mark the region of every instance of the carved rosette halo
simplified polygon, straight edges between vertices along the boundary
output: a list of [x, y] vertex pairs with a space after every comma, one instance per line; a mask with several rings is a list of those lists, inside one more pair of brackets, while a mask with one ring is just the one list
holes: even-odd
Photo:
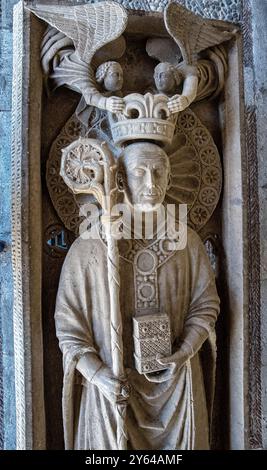
[[188, 225], [197, 231], [204, 227], [210, 219], [219, 201], [222, 187], [222, 170], [220, 156], [218, 150], [210, 133], [194, 113], [188, 107], [184, 112], [179, 114], [178, 120], [172, 144], [167, 150], [170, 159], [171, 169], [171, 185], [167, 192], [165, 202], [171, 204], [187, 204], [188, 208]]
[[109, 113], [109, 121], [114, 143], [120, 145], [126, 142], [139, 140], [148, 141], [158, 141], [169, 145], [172, 141], [175, 129], [175, 125], [177, 120], [177, 114], [171, 115], [167, 105], [168, 97], [161, 94], [154, 95], [150, 93], [143, 95], [137, 93], [133, 93], [124, 97], [125, 109], [123, 113], [113, 114]]

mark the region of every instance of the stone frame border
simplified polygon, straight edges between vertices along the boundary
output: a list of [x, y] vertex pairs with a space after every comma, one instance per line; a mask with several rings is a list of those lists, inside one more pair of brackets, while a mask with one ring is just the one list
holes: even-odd
[[[263, 434], [262, 426], [263, 422], [262, 407], [262, 385], [261, 368], [262, 346], [261, 303], [261, 282], [260, 217], [259, 219], [260, 209], [259, 200], [258, 157], [257, 132], [257, 113], [255, 103], [249, 103], [249, 99], [245, 92], [244, 113], [245, 147], [247, 174], [246, 172], [247, 197], [247, 232], [248, 236], [247, 251], [247, 259], [249, 260], [248, 279], [248, 351], [247, 355], [248, 373], [248, 407], [247, 430], [247, 444], [250, 449], [263, 449]], [[254, 67], [253, 39], [251, 6], [250, 1], [243, 1], [243, 20], [242, 24], [244, 80], [245, 82], [246, 67]], [[252, 86], [255, 87], [255, 81]]]
[[247, 220], [248, 228], [248, 258], [251, 262], [248, 272], [248, 289], [249, 293], [248, 306], [248, 335], [249, 339], [248, 344], [248, 368], [249, 378], [248, 405], [249, 409], [248, 414], [248, 444], [251, 449], [263, 449], [262, 430], [262, 391], [261, 368], [262, 345], [261, 324], [261, 287], [260, 280], [261, 276], [260, 237], [259, 205], [258, 188], [258, 172], [257, 149], [257, 123], [256, 110], [246, 106], [245, 112], [246, 153], [248, 173], [247, 174], [248, 198], [248, 216]]
[[13, 62], [13, 67], [17, 69], [13, 75], [12, 112], [12, 218], [12, 261], [14, 294], [13, 313], [14, 343], [15, 388], [16, 412], [16, 437], [17, 449], [24, 449], [26, 446], [25, 403], [25, 368], [24, 345], [24, 335], [25, 329], [23, 315], [23, 296], [22, 273], [22, 232], [21, 219], [22, 181], [21, 155], [22, 153], [22, 123], [23, 119], [22, 114], [22, 85], [23, 75], [22, 71], [23, 65], [23, 9], [22, 4], [17, 4], [14, 9]]
[[43, 379], [41, 296], [41, 264], [42, 248], [41, 211], [40, 143], [42, 83], [42, 74], [40, 68], [39, 61], [33, 60], [39, 52], [38, 30], [36, 32], [36, 19], [25, 9], [23, 0], [14, 6], [13, 61], [12, 125], [12, 262], [14, 286], [13, 320], [14, 342], [15, 390], [16, 412], [16, 446], [17, 450], [32, 449], [45, 449], [45, 425]]

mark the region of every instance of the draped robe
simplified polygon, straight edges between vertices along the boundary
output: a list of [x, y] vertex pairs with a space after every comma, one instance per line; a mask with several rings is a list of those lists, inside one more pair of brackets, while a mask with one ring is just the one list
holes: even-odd
[[[173, 345], [187, 331], [201, 328], [208, 333], [209, 356], [204, 369], [198, 347], [192, 358], [170, 379], [163, 383], [152, 383], [135, 370], [133, 354], [133, 330], [132, 319], [135, 308], [135, 300], [133, 266], [120, 256], [120, 271], [121, 279], [120, 300], [123, 325], [124, 363], [132, 392], [128, 402], [127, 413], [128, 449], [209, 449], [209, 429], [214, 388], [215, 354], [214, 327], [219, 310], [219, 299], [216, 290], [214, 276], [203, 243], [195, 232], [188, 228], [188, 236], [186, 248], [176, 251], [158, 269], [158, 290], [160, 307], [163, 312], [168, 314], [170, 320]], [[110, 306], [107, 265], [107, 249], [102, 240], [85, 240], [80, 237], [73, 244], [63, 265], [58, 292], [55, 317], [57, 334], [63, 357], [64, 373], [63, 396], [63, 413], [65, 449], [105, 450], [116, 449], [116, 419], [114, 407], [94, 384], [90, 383], [77, 372], [76, 366], [81, 356], [86, 353], [96, 353], [108, 367], [112, 368], [111, 349], [110, 320], [109, 316]], [[193, 432], [195, 441], [189, 439]], [[149, 241], [146, 248], [154, 242]]]

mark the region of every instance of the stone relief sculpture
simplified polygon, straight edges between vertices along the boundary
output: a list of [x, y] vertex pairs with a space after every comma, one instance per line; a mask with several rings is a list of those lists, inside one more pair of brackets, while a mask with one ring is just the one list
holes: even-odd
[[[173, 2], [166, 7], [164, 15], [166, 39], [154, 37], [146, 40], [146, 53], [160, 63], [154, 67], [155, 87], [142, 94], [136, 89], [125, 95], [124, 71], [120, 61], [127, 50], [127, 41], [121, 35], [127, 31], [127, 11], [114, 1], [73, 7], [45, 6], [32, 11], [49, 24], [41, 47], [43, 67], [48, 87], [68, 86], [82, 95], [75, 114], [70, 118], [53, 144], [47, 165], [47, 184], [55, 208], [66, 226], [77, 233], [83, 219], [79, 213], [79, 195], [89, 195], [101, 208], [101, 216], [95, 226], [98, 238], [88, 238], [83, 231], [70, 248], [62, 270], [55, 313], [56, 329], [64, 365], [63, 406], [65, 449], [208, 449], [210, 445], [210, 431], [215, 374], [215, 323], [220, 309], [214, 275], [204, 246], [196, 231], [207, 223], [219, 200], [222, 180], [219, 154], [210, 133], [189, 107], [193, 101], [213, 96], [221, 90], [226, 69], [226, 56], [221, 43], [231, 38], [233, 32], [208, 20], [204, 20]], [[175, 224], [175, 233], [172, 238], [164, 225], [153, 224], [149, 236], [144, 234], [146, 214], [154, 216], [159, 209], [170, 204], [187, 204], [188, 227], [183, 223]], [[206, 371], [202, 366], [199, 350], [209, 344]], [[137, 237], [133, 225], [137, 213], [142, 223]], [[120, 203], [128, 208], [129, 218], [121, 218]], [[169, 49], [162, 48], [165, 39], [172, 45]], [[184, 232], [188, 233], [186, 243], [181, 247]], [[197, 55], [211, 47], [204, 58]]]
[[[166, 7], [164, 12], [166, 28], [178, 46], [178, 49], [173, 46], [168, 48], [169, 39], [150, 38], [147, 42], [146, 49], [149, 55], [161, 61], [155, 68], [154, 77], [156, 88], [159, 93], [167, 94], [170, 98], [168, 104], [170, 111], [174, 113], [183, 111], [194, 101], [206, 98], [214, 92], [220, 83], [224, 81], [225, 71], [227, 67], [225, 57], [222, 49], [216, 47], [213, 51], [209, 51], [209, 58], [213, 60], [201, 59], [197, 60], [197, 53], [204, 49], [229, 39], [229, 32], [224, 30], [220, 31], [215, 27], [213, 22], [205, 20], [178, 6], [173, 2]], [[182, 93], [174, 94], [180, 89], [183, 82]], [[179, 20], [177, 23], [177, 14], [179, 8]], [[217, 70], [217, 74], [214, 68], [215, 66]], [[193, 28], [192, 34], [190, 28]], [[218, 85], [215, 85], [217, 80]]]
[[[197, 67], [191, 67], [185, 66], [182, 62], [176, 66], [168, 62], [161, 62], [155, 67], [154, 76], [155, 86], [159, 93], [163, 93], [171, 97], [169, 103], [170, 111], [175, 110], [179, 108], [180, 112], [185, 109], [193, 102], [217, 96], [222, 89], [227, 69], [227, 65], [225, 53], [223, 47], [216, 47], [208, 51], [208, 59], [202, 59], [198, 60]], [[150, 48], [153, 41], [149, 40]], [[154, 50], [152, 57], [156, 57]], [[182, 90], [182, 83], [185, 84]], [[148, 53], [150, 51], [147, 44]], [[174, 94], [179, 91], [179, 95]]]
[[[44, 36], [41, 51], [43, 71], [49, 75], [50, 61], [53, 60], [53, 72], [50, 77], [54, 83], [54, 87], [65, 85], [82, 94], [87, 105], [91, 105], [103, 109], [115, 112], [123, 108], [123, 103], [121, 99], [113, 96], [105, 97], [99, 92], [97, 84], [102, 82], [102, 74], [106, 75], [110, 66], [115, 67], [115, 64], [110, 64], [104, 68], [103, 62], [95, 78], [95, 63], [91, 62], [97, 50], [102, 54], [101, 48], [108, 44], [113, 42], [113, 51], [115, 48], [115, 56], [121, 57], [125, 49], [124, 39], [116, 40], [122, 35], [127, 23], [127, 16], [122, 7], [116, 3], [107, 1], [103, 4], [90, 5], [90, 19], [87, 15], [87, 6], [81, 6], [77, 9], [74, 18], [72, 8], [64, 7], [64, 17], [58, 15], [54, 9], [48, 6], [44, 7], [43, 13], [38, 9], [39, 14], [50, 24]], [[107, 91], [115, 91], [111, 82], [106, 80]], [[66, 47], [71, 45], [75, 48]]]

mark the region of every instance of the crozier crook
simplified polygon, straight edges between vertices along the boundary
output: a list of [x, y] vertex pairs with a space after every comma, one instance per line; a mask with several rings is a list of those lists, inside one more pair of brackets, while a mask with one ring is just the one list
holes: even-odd
[[[110, 306], [111, 350], [113, 375], [123, 381], [125, 376], [123, 357], [122, 324], [122, 320], [120, 308], [120, 288], [119, 255], [117, 241], [112, 234], [111, 225], [115, 218], [111, 216], [112, 208], [116, 203], [117, 197], [116, 172], [117, 166], [111, 153], [105, 143], [101, 143], [95, 139], [78, 139], [62, 151], [61, 169], [60, 174], [71, 191], [77, 194], [93, 194], [103, 209], [102, 221], [105, 231], [107, 246], [108, 276], [109, 284]], [[126, 385], [122, 386], [121, 395], [125, 400], [120, 403], [116, 404], [117, 432], [117, 446], [118, 450], [127, 450], [126, 409], [126, 400], [129, 395], [129, 389]]]

